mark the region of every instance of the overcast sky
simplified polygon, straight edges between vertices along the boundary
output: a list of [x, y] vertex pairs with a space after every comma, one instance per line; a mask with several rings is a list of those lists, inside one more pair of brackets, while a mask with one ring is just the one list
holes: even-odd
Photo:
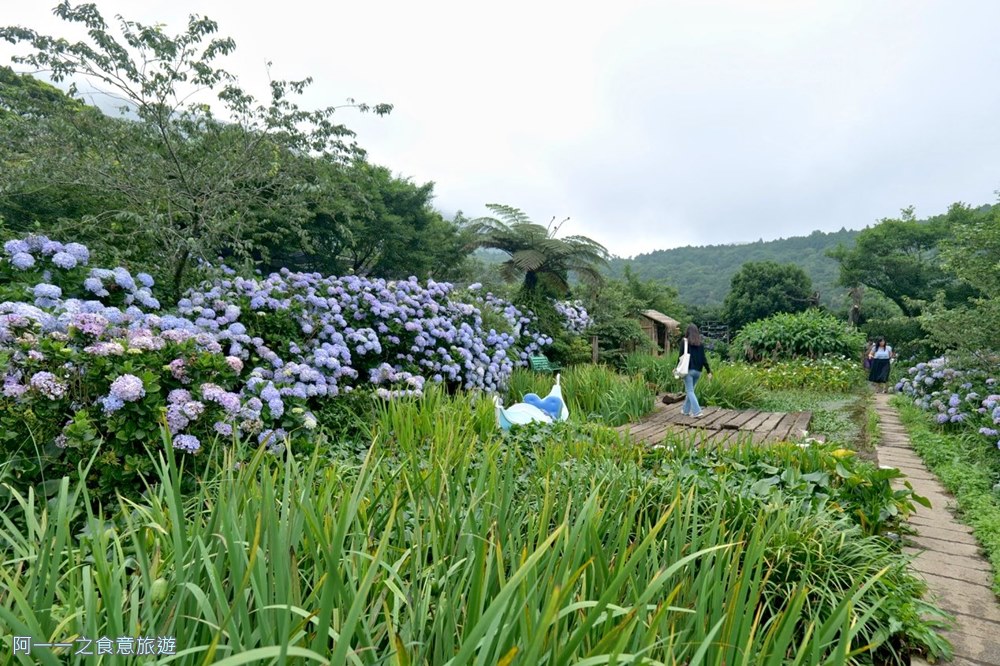
[[[490, 4], [465, 0], [245, 1], [227, 0], [96, 0], [106, 19], [118, 13], [142, 22], [162, 22], [178, 32], [191, 12], [211, 17], [238, 45], [227, 66], [250, 88], [262, 94], [268, 59], [275, 78], [315, 77], [307, 101], [314, 106], [342, 103], [347, 97], [396, 105], [391, 116], [376, 119], [345, 112], [341, 120], [357, 131], [372, 160], [418, 182], [435, 181], [436, 206], [449, 216], [460, 209], [470, 216], [486, 214], [486, 202], [517, 205], [539, 222], [570, 216], [562, 232], [588, 234], [622, 257], [673, 246], [744, 242], [865, 226], [912, 203], [920, 216], [943, 212], [951, 202], [993, 203], [1000, 185], [1000, 39], [1000, 1], [887, 0], [875, 3], [858, 0], [723, 0], [586, 2], [518, 0]], [[25, 25], [55, 35], [67, 34], [64, 25], [50, 13], [55, 0], [2, 0], [1, 23]], [[0, 59], [6, 63], [13, 49], [3, 44]]]

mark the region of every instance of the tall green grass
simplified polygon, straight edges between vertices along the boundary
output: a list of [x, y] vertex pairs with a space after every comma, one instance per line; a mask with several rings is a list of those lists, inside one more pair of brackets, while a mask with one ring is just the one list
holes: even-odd
[[[715, 406], [730, 409], [745, 409], [751, 407], [759, 398], [759, 384], [756, 377], [743, 366], [709, 361], [715, 363], [713, 367], [713, 376], [710, 380], [703, 372], [695, 389], [701, 406]], [[677, 355], [656, 357], [646, 354], [632, 354], [626, 360], [626, 372], [656, 386], [657, 390], [663, 392], [681, 393], [685, 391], [683, 380], [674, 378], [673, 371], [677, 363]]]
[[[499, 437], [485, 399], [432, 397], [383, 403], [370, 424], [374, 444], [356, 464], [320, 449], [286, 459], [236, 445], [191, 496], [181, 496], [177, 466], [169, 450], [156, 457], [161, 481], [141, 502], [124, 501], [104, 514], [90, 510], [86, 488], [65, 478], [51, 503], [33, 494], [13, 495], [24, 525], [0, 513], [0, 618], [5, 642], [11, 634], [52, 642], [100, 636], [176, 636], [177, 656], [160, 664], [553, 664], [839, 664], [868, 661], [900, 636], [879, 611], [922, 590], [899, 587], [906, 560], [880, 541], [860, 534], [845, 518], [807, 503], [735, 496], [724, 486], [693, 484], [688, 473], [665, 474], [644, 449], [621, 441], [604, 427], [566, 424]], [[94, 659], [39, 648], [19, 663], [88, 664]], [[86, 522], [83, 533], [70, 527], [78, 515]]]

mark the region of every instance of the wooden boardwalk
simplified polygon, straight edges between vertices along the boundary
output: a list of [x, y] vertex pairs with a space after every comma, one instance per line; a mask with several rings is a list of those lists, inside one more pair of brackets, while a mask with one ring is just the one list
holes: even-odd
[[[992, 589], [993, 580], [991, 563], [982, 556], [980, 547], [971, 528], [959, 521], [951, 510], [955, 503], [954, 499], [927, 468], [912, 447], [907, 431], [886, 394], [876, 394], [875, 401], [878, 409], [882, 436], [877, 451], [879, 464], [901, 470], [916, 492], [930, 500], [932, 508], [919, 507], [909, 520], [917, 535], [904, 537], [908, 544], [903, 550], [913, 556], [912, 568], [927, 582], [929, 599], [955, 616], [955, 626], [943, 635], [953, 644], [954, 658], [950, 663], [959, 666], [1000, 665], [1000, 606]], [[928, 662], [914, 655], [910, 664], [927, 666]], [[902, 489], [904, 478], [893, 482], [894, 487]]]
[[735, 444], [740, 441], [751, 441], [756, 443], [803, 439], [811, 418], [811, 412], [797, 412], [787, 413], [750, 410], [735, 410], [712, 407], [703, 408], [703, 417], [696, 419], [681, 414], [682, 403], [665, 405], [659, 399], [655, 411], [641, 422], [620, 426], [617, 430], [629, 433], [635, 440], [652, 444], [659, 444], [670, 434], [695, 436], [698, 443]]

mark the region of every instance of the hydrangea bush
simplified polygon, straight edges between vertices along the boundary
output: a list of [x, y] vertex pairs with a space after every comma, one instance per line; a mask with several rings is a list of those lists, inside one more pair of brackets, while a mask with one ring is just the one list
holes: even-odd
[[937, 424], [946, 427], [955, 427], [974, 430], [1000, 448], [1000, 388], [996, 377], [980, 370], [970, 370], [957, 367], [945, 356], [908, 368], [907, 375], [895, 385], [897, 391], [911, 398], [916, 406], [931, 413]]
[[[4, 300], [0, 304], [0, 356], [3, 386], [0, 396], [0, 440], [25, 477], [59, 476], [90, 456], [97, 441], [107, 442], [94, 472], [109, 489], [148, 466], [147, 447], [157, 440], [161, 425], [169, 431], [173, 448], [192, 454], [234, 436], [251, 437], [279, 452], [288, 440], [311, 440], [329, 400], [362, 389], [384, 399], [420, 393], [428, 381], [454, 389], [502, 391], [515, 366], [527, 365], [528, 356], [553, 343], [551, 337], [538, 333], [536, 317], [487, 292], [458, 290], [446, 283], [324, 276], [283, 270], [267, 276], [241, 277], [222, 266], [184, 296], [171, 311], [161, 311], [151, 276], [122, 268], [91, 268], [87, 248], [38, 236], [6, 242], [0, 264]], [[567, 327], [576, 326], [587, 313], [576, 311]]]
[[556, 312], [561, 316], [564, 323], [564, 327], [569, 333], [579, 335], [584, 333], [593, 323], [593, 319], [589, 314], [580, 300], [573, 301], [556, 301], [554, 305]]

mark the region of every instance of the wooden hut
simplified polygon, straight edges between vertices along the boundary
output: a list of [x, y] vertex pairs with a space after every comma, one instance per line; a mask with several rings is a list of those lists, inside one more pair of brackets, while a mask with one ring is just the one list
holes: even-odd
[[680, 335], [680, 322], [664, 314], [654, 310], [645, 310], [640, 312], [638, 319], [641, 327], [653, 344], [656, 354], [669, 353], [671, 348], [671, 338]]

